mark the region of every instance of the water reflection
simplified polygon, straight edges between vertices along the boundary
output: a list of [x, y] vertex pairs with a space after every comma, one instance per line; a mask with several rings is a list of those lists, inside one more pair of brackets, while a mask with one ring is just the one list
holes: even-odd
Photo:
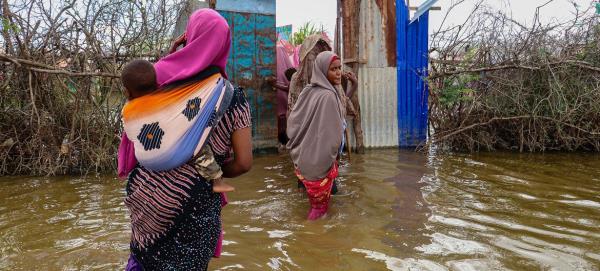
[[[230, 203], [223, 211], [225, 238], [223, 256], [211, 262], [211, 269], [218, 270], [598, 270], [600, 265], [600, 179], [600, 156], [581, 154], [575, 155], [553, 154], [540, 155], [499, 153], [470, 155], [425, 155], [408, 151], [375, 150], [363, 155], [353, 155], [351, 160], [341, 164], [340, 194], [333, 197], [329, 214], [323, 219], [311, 222], [305, 220], [309, 201], [298, 189], [287, 157], [274, 155], [258, 157], [252, 171], [242, 178], [230, 181], [238, 189], [229, 195]], [[0, 270], [122, 270], [127, 259], [129, 234], [128, 217], [123, 202], [125, 184], [111, 176], [94, 178], [2, 178], [0, 185]]]

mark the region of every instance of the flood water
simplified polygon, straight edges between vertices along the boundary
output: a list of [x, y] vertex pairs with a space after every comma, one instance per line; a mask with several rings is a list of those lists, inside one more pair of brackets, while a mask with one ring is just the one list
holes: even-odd
[[[373, 150], [364, 155], [355, 155], [341, 168], [340, 193], [333, 197], [329, 214], [325, 218], [312, 222], [306, 221], [309, 201], [297, 188], [287, 156], [271, 155], [257, 157], [252, 172], [230, 182], [238, 191], [229, 194], [230, 204], [222, 210], [225, 230], [224, 256], [211, 262], [210, 270], [600, 270], [600, 156], [589, 154], [548, 154], [542, 155], [503, 153], [444, 155], [435, 156], [395, 150]], [[123, 203], [124, 183], [111, 176], [91, 176], [84, 178], [69, 177], [51, 178], [4, 177], [0, 179], [0, 270], [123, 270], [128, 256], [129, 229], [127, 212]]]

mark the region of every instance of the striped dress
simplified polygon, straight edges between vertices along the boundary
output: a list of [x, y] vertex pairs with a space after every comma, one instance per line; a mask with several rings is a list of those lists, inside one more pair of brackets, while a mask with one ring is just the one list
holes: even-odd
[[[146, 270], [206, 270], [210, 259], [214, 254], [221, 228], [220, 216], [221, 206], [220, 195], [212, 192], [211, 183], [203, 179], [191, 164], [186, 164], [180, 167], [167, 171], [156, 172], [138, 165], [129, 176], [126, 189], [127, 195], [125, 203], [130, 212], [132, 224], [131, 248], [132, 256]], [[242, 89], [236, 88], [232, 100], [225, 114], [218, 122], [211, 135], [209, 143], [220, 166], [231, 158], [231, 136], [234, 131], [251, 126], [250, 108]]]

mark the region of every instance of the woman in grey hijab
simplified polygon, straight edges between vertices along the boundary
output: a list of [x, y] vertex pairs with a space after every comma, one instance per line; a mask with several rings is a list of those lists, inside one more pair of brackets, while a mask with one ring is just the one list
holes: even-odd
[[345, 123], [344, 117], [346, 113], [339, 90], [335, 86], [340, 86], [342, 74], [340, 58], [332, 52], [326, 51], [319, 54], [315, 60], [310, 83], [301, 93], [290, 114], [287, 125], [287, 133], [290, 139], [287, 145], [296, 169], [296, 174], [306, 187], [311, 205], [311, 210], [307, 219], [313, 220], [323, 216], [327, 210], [333, 182], [337, 175], [337, 158], [344, 140], [343, 135]]
[[299, 58], [300, 62], [300, 67], [298, 67], [298, 71], [293, 75], [290, 81], [288, 96], [288, 106], [287, 115], [289, 116], [301, 92], [307, 85], [311, 83], [311, 77], [315, 60], [318, 54], [324, 51], [331, 51], [331, 46], [326, 38], [321, 34], [313, 34], [315, 35], [308, 36], [301, 45]]

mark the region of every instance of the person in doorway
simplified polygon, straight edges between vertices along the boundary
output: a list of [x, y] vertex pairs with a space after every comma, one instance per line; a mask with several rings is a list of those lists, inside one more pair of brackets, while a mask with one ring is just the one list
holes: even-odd
[[287, 111], [287, 107], [289, 87], [289, 82], [291, 78], [296, 71], [294, 67], [288, 69], [284, 72], [285, 80], [282, 84], [278, 79], [273, 85], [277, 91], [276, 102], [277, 100], [277, 113], [278, 135], [278, 140], [282, 147], [285, 147], [289, 139], [286, 133], [287, 121], [287, 117], [286, 115]]
[[[119, 173], [128, 176], [125, 203], [130, 212], [132, 233], [130, 247], [131, 253], [126, 270], [207, 270], [211, 257], [219, 256], [222, 237], [220, 213], [226, 201], [223, 193], [214, 193], [211, 186], [191, 164], [187, 163], [178, 166], [175, 160], [161, 161], [162, 156], [152, 157], [152, 152], [174, 150], [177, 156], [181, 155], [174, 146], [182, 142], [201, 145], [203, 140], [208, 142], [215, 159], [222, 169], [224, 177], [233, 178], [245, 173], [251, 168], [252, 162], [251, 122], [249, 105], [242, 90], [231, 85], [227, 80], [225, 69], [231, 45], [231, 34], [226, 20], [213, 9], [201, 9], [191, 14], [184, 37], [176, 41], [173, 49], [184, 43], [183, 48], [168, 55], [157, 62], [154, 66], [161, 95], [144, 96], [123, 111], [123, 117], [131, 120], [126, 130], [138, 140], [131, 141], [124, 135], [119, 151]], [[195, 122], [199, 113], [203, 119], [193, 132], [202, 131], [200, 141], [195, 138], [188, 140], [169, 133], [178, 129], [161, 129], [164, 124], [166, 128], [173, 123], [164, 120], [163, 110], [169, 111], [169, 106], [159, 106], [171, 103], [165, 99], [183, 100], [187, 105], [184, 110], [167, 112], [178, 119], [185, 118]], [[135, 122], [141, 124], [141, 130], [136, 133]], [[153, 99], [154, 105], [143, 99]], [[202, 104], [212, 110], [202, 110]], [[163, 120], [152, 121], [154, 117]]]
[[310, 84], [301, 92], [296, 104], [290, 114], [288, 121], [287, 133], [290, 139], [287, 145], [291, 155], [296, 171], [296, 175], [306, 188], [311, 207], [308, 217], [309, 220], [317, 219], [326, 214], [333, 184], [335, 179], [338, 175], [338, 166], [337, 159], [343, 146], [345, 123], [345, 109], [342, 103], [342, 97], [338, 88], [340, 86], [342, 77], [341, 62], [338, 56], [328, 50], [317, 55], [313, 68]]
[[277, 73], [273, 86], [276, 90], [276, 101], [277, 105], [276, 109], [278, 129], [278, 139], [281, 145], [279, 146], [285, 146], [288, 140], [285, 130], [286, 128], [287, 119], [286, 115], [287, 113], [288, 95], [291, 76], [296, 70], [293, 66], [288, 53], [284, 45], [282, 44], [278, 44], [276, 54], [277, 52]]

